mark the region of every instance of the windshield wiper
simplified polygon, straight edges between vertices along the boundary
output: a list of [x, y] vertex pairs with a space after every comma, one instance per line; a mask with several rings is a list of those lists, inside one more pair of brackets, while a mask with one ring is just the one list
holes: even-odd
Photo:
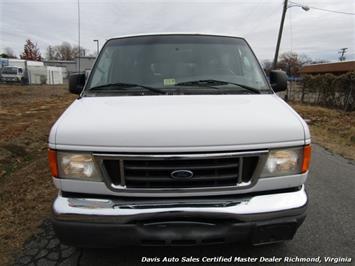
[[120, 89], [126, 90], [130, 88], [137, 87], [141, 88], [160, 94], [165, 94], [167, 93], [157, 88], [147, 86], [139, 84], [129, 83], [117, 82], [119, 83], [110, 83], [89, 88], [88, 91], [98, 91], [102, 90], [105, 91], [109, 90], [111, 91], [118, 90], [122, 90]]
[[196, 85], [199, 86], [203, 86], [218, 89], [220, 88], [214, 86], [227, 85], [235, 85], [242, 88], [260, 95], [260, 91], [258, 89], [244, 85], [245, 84], [240, 84], [227, 81], [210, 79], [205, 79], [207, 80], [198, 80], [182, 82], [175, 84], [175, 86], [192, 86]]

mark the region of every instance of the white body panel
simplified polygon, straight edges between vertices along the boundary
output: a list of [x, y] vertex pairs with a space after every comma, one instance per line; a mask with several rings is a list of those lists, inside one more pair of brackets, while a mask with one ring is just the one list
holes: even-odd
[[44, 63], [40, 61], [35, 61], [20, 59], [8, 59], [8, 66], [19, 67], [25, 69], [27, 63], [27, 67], [33, 66], [34, 67], [43, 67], [44, 65]]
[[75, 101], [65, 112], [52, 129], [49, 140], [51, 147], [76, 150], [109, 151], [140, 151], [157, 149], [161, 151], [168, 149], [203, 150], [214, 147], [239, 147], [252, 149], [270, 147], [270, 146], [279, 147], [287, 145], [291, 146], [304, 145], [309, 138], [308, 128], [304, 129], [303, 121], [290, 107], [274, 94], [267, 95], [203, 95], [181, 96], [138, 96], [116, 97], [85, 97]]
[[8, 59], [8, 63], [7, 66], [17, 67], [25, 69], [26, 65], [26, 60], [18, 59]]

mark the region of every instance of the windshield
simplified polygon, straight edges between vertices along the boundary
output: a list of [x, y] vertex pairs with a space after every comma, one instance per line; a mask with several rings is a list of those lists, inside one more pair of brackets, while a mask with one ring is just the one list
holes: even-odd
[[[86, 89], [95, 89], [95, 93], [101, 89], [106, 91], [109, 86], [111, 91], [118, 90], [125, 93], [143, 86], [160, 89], [164, 91], [173, 91], [178, 88], [180, 92], [193, 87], [195, 92], [199, 94], [204, 91], [223, 87], [223, 93], [233, 90], [243, 93], [250, 92], [265, 93], [271, 93], [264, 75], [252, 51], [243, 39], [229, 37], [192, 35], [155, 35], [149, 36], [131, 37], [111, 40], [105, 45], [93, 69]], [[131, 88], [122, 90], [122, 84], [129, 84]]]
[[4, 67], [2, 71], [3, 74], [12, 74], [17, 75], [17, 68], [15, 67]]

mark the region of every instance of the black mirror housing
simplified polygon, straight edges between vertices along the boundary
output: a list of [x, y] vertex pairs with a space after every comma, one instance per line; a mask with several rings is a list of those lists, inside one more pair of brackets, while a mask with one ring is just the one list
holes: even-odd
[[287, 89], [287, 75], [284, 71], [278, 70], [272, 70], [270, 73], [270, 83], [272, 87], [275, 92], [283, 91]]
[[80, 94], [82, 91], [84, 87], [85, 83], [85, 74], [74, 74], [69, 77], [69, 91], [74, 94]]

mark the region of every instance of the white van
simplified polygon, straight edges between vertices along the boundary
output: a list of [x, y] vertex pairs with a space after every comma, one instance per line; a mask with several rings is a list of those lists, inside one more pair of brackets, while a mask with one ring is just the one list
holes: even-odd
[[310, 132], [304, 120], [274, 92], [286, 90], [287, 78], [283, 71], [272, 71], [268, 80], [247, 42], [242, 38], [226, 36], [191, 34], [156, 34], [114, 38], [106, 42], [88, 78], [82, 73], [70, 77], [70, 91], [80, 95], [54, 124], [49, 137], [49, 161], [54, 183], [60, 192], [53, 204], [53, 221], [56, 234], [64, 243], [76, 246], [113, 247], [119, 245], [193, 245], [223, 243], [236, 241], [247, 242], [255, 245], [290, 240], [304, 219], [308, 200], [304, 185], [308, 175], [310, 160]]

